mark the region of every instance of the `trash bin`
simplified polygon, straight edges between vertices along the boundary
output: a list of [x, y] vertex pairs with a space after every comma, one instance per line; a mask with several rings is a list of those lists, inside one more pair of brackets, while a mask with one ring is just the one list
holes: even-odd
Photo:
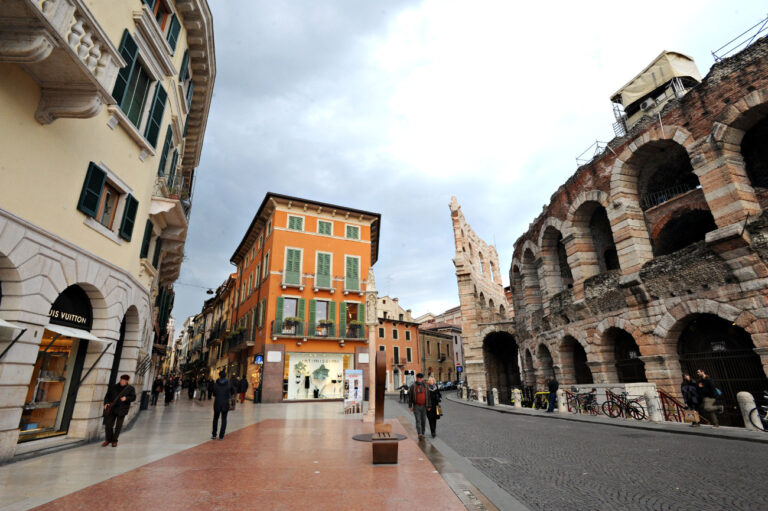
[[494, 397], [494, 393], [490, 390], [486, 393], [487, 395], [487, 402], [488, 406], [495, 406]]
[[364, 401], [369, 401], [369, 387], [365, 387], [364, 392]]
[[140, 406], [140, 410], [147, 410], [149, 406], [150, 400], [150, 391], [148, 390], [144, 390], [141, 395]]
[[260, 389], [254, 389], [254, 395], [253, 402], [256, 403], [260, 403]]

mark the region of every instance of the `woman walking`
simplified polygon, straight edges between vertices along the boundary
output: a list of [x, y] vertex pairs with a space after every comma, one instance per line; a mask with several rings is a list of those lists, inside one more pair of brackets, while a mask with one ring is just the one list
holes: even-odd
[[[687, 410], [696, 411], [699, 403], [698, 388], [697, 383], [693, 380], [689, 374], [684, 374], [681, 386], [681, 391]], [[691, 421], [691, 426], [694, 427], [701, 425], [698, 420]], [[698, 419], [698, 413], [693, 415]]]
[[438, 414], [439, 404], [441, 400], [441, 394], [436, 384], [434, 377], [429, 376], [428, 381], [427, 390], [429, 395], [427, 401], [430, 405], [427, 409], [427, 417], [430, 429], [431, 435], [434, 439], [436, 435], [436, 421], [439, 419], [440, 415]]

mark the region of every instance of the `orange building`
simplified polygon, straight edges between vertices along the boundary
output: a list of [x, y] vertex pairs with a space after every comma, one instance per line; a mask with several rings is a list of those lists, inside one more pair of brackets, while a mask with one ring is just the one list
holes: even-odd
[[255, 394], [263, 403], [289, 400], [342, 399], [344, 369], [363, 369], [366, 383], [369, 354], [365, 323], [365, 290], [369, 269], [377, 260], [380, 223], [380, 214], [270, 192], [266, 195], [244, 237], [230, 260], [238, 269], [233, 332], [245, 346], [240, 352], [250, 386], [249, 397]]
[[416, 374], [422, 372], [419, 336], [419, 324], [413, 321], [395, 319], [379, 317], [376, 335], [376, 350], [386, 352], [386, 391], [393, 391], [404, 385], [410, 385], [415, 379]]

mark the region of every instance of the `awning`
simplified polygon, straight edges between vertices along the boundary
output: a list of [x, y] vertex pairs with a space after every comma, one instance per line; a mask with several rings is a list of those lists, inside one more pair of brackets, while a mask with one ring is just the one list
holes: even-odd
[[20, 326], [10, 322], [0, 319], [0, 328], [6, 328], [20, 330], [25, 330], [25, 327]]
[[50, 324], [45, 327], [46, 329], [59, 334], [63, 336], [82, 339], [92, 341], [108, 344], [112, 344], [116, 341], [101, 339], [91, 334], [90, 332], [80, 329], [73, 328], [55, 324]]

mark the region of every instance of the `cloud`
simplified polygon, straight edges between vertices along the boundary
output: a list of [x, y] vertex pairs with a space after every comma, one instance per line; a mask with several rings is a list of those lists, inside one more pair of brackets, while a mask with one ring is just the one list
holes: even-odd
[[[642, 4], [614, 2], [535, 2], [425, 0], [295, 2], [212, 0], [217, 54], [217, 79], [196, 187], [190, 229], [180, 283], [217, 287], [233, 269], [228, 262], [267, 190], [383, 213], [379, 260], [376, 266], [377, 286], [416, 314], [441, 311], [458, 303], [449, 201], [456, 194], [467, 219], [482, 238], [497, 245], [504, 282], [515, 242], [557, 189], [577, 169], [575, 157], [596, 140], [611, 139], [613, 118], [609, 97], [665, 48], [693, 55], [704, 75], [713, 61], [709, 52], [764, 17], [764, 5], [760, 1], [723, 4], [708, 0], [695, 4], [649, 1]], [[179, 285], [173, 313], [180, 327], [186, 317], [198, 312], [206, 296], [203, 290]]]

